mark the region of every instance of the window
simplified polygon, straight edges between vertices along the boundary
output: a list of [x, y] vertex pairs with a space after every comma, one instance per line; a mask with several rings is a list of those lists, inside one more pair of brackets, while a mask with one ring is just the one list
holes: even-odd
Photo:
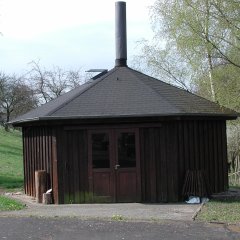
[[92, 162], [93, 168], [108, 168], [110, 167], [109, 154], [109, 139], [108, 134], [104, 133], [94, 133], [96, 134], [92, 134]]
[[119, 164], [121, 168], [125, 167], [127, 168], [132, 167], [136, 167], [136, 159], [135, 140], [135, 134], [133, 133], [125, 132], [118, 134], [118, 164]]

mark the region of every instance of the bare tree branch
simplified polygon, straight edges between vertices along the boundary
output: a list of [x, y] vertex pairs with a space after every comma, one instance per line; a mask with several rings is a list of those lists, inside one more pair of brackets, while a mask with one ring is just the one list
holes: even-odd
[[31, 72], [30, 70], [27, 78], [29, 82], [34, 90], [39, 99], [39, 104], [45, 103], [56, 98], [66, 92], [70, 90], [83, 83], [81, 73], [80, 75], [80, 70], [75, 71], [71, 70], [72, 71], [66, 71], [58, 67], [54, 67], [50, 70], [46, 70], [45, 68], [41, 67], [39, 61], [30, 61], [31, 68]]

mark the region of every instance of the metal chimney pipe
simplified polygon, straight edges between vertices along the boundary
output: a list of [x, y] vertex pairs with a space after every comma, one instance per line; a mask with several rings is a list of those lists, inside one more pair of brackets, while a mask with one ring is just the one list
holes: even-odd
[[115, 66], [118, 67], [127, 66], [127, 40], [126, 21], [126, 2], [120, 1], [116, 2], [115, 3], [115, 37], [116, 51], [116, 55]]

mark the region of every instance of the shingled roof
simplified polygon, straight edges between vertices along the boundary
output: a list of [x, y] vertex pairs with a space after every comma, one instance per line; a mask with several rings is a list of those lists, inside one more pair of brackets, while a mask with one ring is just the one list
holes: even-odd
[[189, 92], [173, 86], [134, 70], [126, 66], [124, 67], [116, 67], [96, 80], [91, 80], [69, 92], [19, 117], [12, 121], [13, 124], [43, 120], [66, 119], [106, 118], [133, 117], [164, 116], [222, 116], [229, 120], [237, 117], [237, 113]]

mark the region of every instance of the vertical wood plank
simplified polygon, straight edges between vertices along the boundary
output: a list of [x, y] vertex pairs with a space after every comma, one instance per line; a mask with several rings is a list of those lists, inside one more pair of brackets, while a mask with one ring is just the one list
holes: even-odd
[[214, 167], [213, 171], [214, 175], [214, 191], [217, 192], [218, 192], [219, 171], [218, 164], [219, 166], [218, 157], [218, 146], [217, 142], [218, 143], [217, 127], [217, 123], [215, 120], [212, 124], [213, 132], [213, 159], [214, 157], [213, 161]]
[[227, 157], [228, 159], [227, 152], [227, 144], [226, 127], [226, 121], [222, 121], [221, 133], [222, 139], [221, 137], [222, 141], [222, 151], [221, 153], [223, 157], [223, 177], [224, 175], [223, 180], [224, 178], [223, 185], [223, 191], [225, 191], [227, 190], [229, 186], [228, 179], [228, 164], [227, 164], [228, 162]]
[[80, 193], [82, 190], [80, 186], [81, 175], [81, 169], [80, 165], [82, 161], [82, 160], [80, 157], [80, 143], [79, 139], [81, 134], [80, 131], [75, 131], [73, 137], [73, 164], [74, 182], [74, 202], [76, 203], [80, 203]]
[[189, 146], [190, 148], [189, 143], [189, 130], [188, 121], [184, 121], [183, 124], [184, 122], [184, 143], [183, 141], [184, 147], [185, 163], [185, 171], [189, 169], [190, 169], [190, 156], [189, 152], [190, 154]]
[[205, 171], [205, 167], [204, 152], [205, 151], [204, 146], [204, 122], [202, 121], [198, 121], [198, 126], [199, 142], [199, 170], [201, 170]]
[[[209, 140], [209, 135], [208, 122], [206, 121], [204, 121], [204, 127], [203, 125], [204, 129], [203, 135], [204, 139], [204, 148], [203, 146], [204, 152], [204, 166], [205, 172], [207, 176], [207, 177], [210, 181], [211, 170], [210, 169], [210, 164], [209, 145], [210, 145], [209, 142], [210, 138]], [[211, 186], [211, 181], [210, 184]]]
[[184, 123], [181, 121], [179, 121], [178, 124], [177, 138], [178, 144], [178, 197], [179, 201], [181, 201], [183, 200], [182, 195], [182, 190], [184, 182], [185, 174], [185, 165], [184, 148], [184, 134], [183, 127]]
[[145, 185], [146, 181], [145, 176], [145, 171], [146, 167], [145, 160], [145, 130], [144, 128], [140, 128], [140, 156], [141, 172], [141, 198], [144, 203], [146, 200], [146, 190]]
[[31, 131], [32, 138], [31, 145], [33, 146], [31, 146], [33, 150], [31, 156], [32, 154], [31, 159], [30, 172], [30, 176], [31, 180], [30, 178], [31, 188], [31, 195], [35, 197], [35, 191], [33, 190], [33, 186], [35, 186], [35, 183], [33, 175], [35, 168], [35, 161], [36, 149], [34, 152], [35, 146], [35, 141], [34, 130], [33, 132], [31, 128]]
[[167, 127], [168, 131], [167, 138], [167, 164], [168, 176], [168, 201], [172, 202], [176, 202], [178, 199], [178, 170], [177, 151], [177, 138], [176, 123], [172, 122], [170, 122]]
[[89, 171], [88, 170], [85, 160], [84, 149], [85, 151], [84, 141], [85, 143], [87, 142], [87, 138], [85, 138], [84, 133], [83, 131], [79, 131], [78, 134], [78, 140], [77, 145], [79, 150], [78, 153], [78, 160], [79, 182], [79, 203], [83, 203], [86, 201], [87, 203], [87, 196], [85, 198], [85, 195], [87, 195], [86, 190], [86, 186], [85, 188], [86, 183], [88, 180], [88, 174], [84, 173]]
[[194, 146], [194, 156], [193, 161], [195, 162], [195, 166], [194, 169], [198, 169], [199, 171], [200, 167], [200, 155], [199, 146], [200, 148], [199, 137], [200, 137], [199, 132], [198, 125], [199, 125], [198, 121], [194, 120], [196, 121], [193, 121], [194, 126], [193, 127], [194, 129], [193, 130]]
[[81, 185], [82, 186], [82, 190], [84, 193], [84, 202], [89, 202], [89, 184], [88, 177], [89, 179], [88, 172], [88, 160], [89, 162], [88, 155], [88, 145], [87, 138], [88, 140], [87, 130], [85, 130], [80, 133], [82, 133], [81, 135], [80, 142], [82, 147], [81, 156], [83, 160], [83, 164], [81, 172], [81, 174], [83, 177]]
[[160, 180], [161, 178], [161, 159], [160, 155], [161, 149], [160, 139], [161, 129], [159, 128], [155, 128], [154, 131], [154, 146], [155, 152], [156, 170], [156, 200], [157, 202], [161, 201], [161, 184], [162, 184]]
[[156, 202], [157, 198], [156, 193], [156, 163], [155, 154], [155, 150], [153, 146], [154, 146], [154, 128], [151, 128], [149, 133], [150, 135], [149, 144], [150, 142], [150, 149], [149, 147], [150, 154], [149, 158], [150, 164], [150, 173], [149, 171], [150, 182], [151, 200], [151, 202]]
[[168, 148], [167, 139], [167, 127], [166, 123], [164, 123], [162, 129], [162, 130], [160, 133], [160, 145], [161, 143], [160, 150], [160, 160], [161, 176], [160, 180], [161, 188], [161, 201], [163, 202], [167, 202], [168, 200], [168, 177], [167, 177], [169, 173], [168, 170], [167, 161], [168, 163], [167, 154], [167, 146]]
[[144, 152], [145, 170], [145, 181], [146, 179], [145, 186], [145, 198], [146, 202], [151, 202], [151, 197], [150, 178], [149, 174], [151, 170], [150, 165], [150, 150], [149, 152], [150, 146], [150, 136], [149, 129], [147, 129], [143, 131], [145, 131], [144, 138]]
[[[63, 192], [58, 190], [63, 190], [59, 188], [59, 178], [58, 162], [57, 147], [57, 134], [56, 129], [53, 129], [52, 132], [51, 151], [52, 167], [53, 171], [52, 177], [53, 181], [52, 183], [53, 193], [53, 197], [54, 203], [59, 204], [59, 203], [63, 203], [62, 199], [60, 198], [60, 194]], [[62, 182], [60, 182], [60, 184], [62, 184]], [[60, 185], [61, 186], [63, 185]]]
[[212, 191], [215, 192], [215, 180], [214, 171], [215, 167], [214, 160], [214, 135], [213, 126], [212, 122], [208, 122], [209, 141], [209, 147], [208, 151], [209, 149], [208, 155], [209, 153], [209, 172], [210, 180], [210, 184], [212, 188]]
[[216, 133], [217, 141], [216, 139], [217, 147], [217, 160], [218, 174], [218, 178], [217, 191], [219, 192], [224, 190], [223, 187], [224, 178], [223, 167], [223, 161], [222, 148], [221, 141], [222, 143], [221, 126], [221, 121], [216, 121]]

